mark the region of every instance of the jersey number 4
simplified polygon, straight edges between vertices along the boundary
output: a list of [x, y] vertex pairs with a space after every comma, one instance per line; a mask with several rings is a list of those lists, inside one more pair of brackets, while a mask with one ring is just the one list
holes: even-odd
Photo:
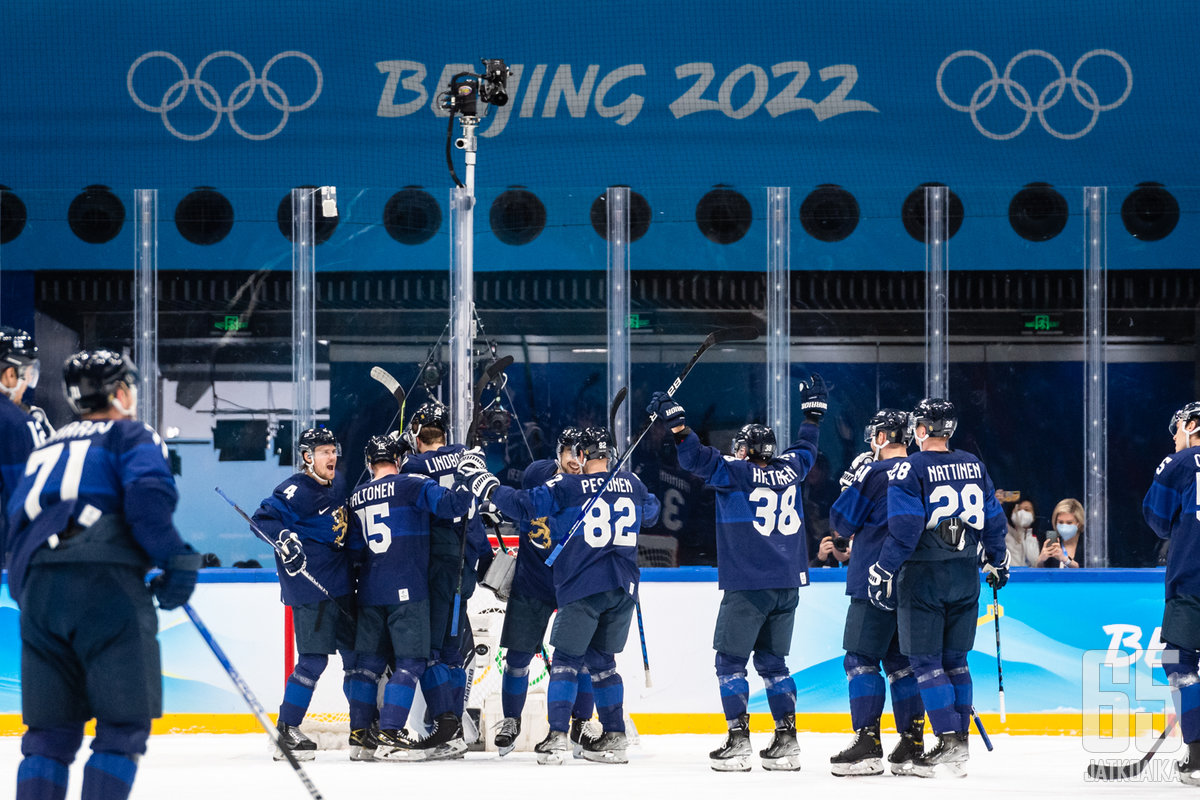
[[768, 536], [777, 531], [784, 535], [793, 535], [801, 531], [802, 517], [796, 506], [797, 486], [792, 484], [781, 493], [762, 487], [756, 489], [748, 495], [750, 503], [754, 505], [755, 517], [752, 524], [761, 535]]
[[637, 534], [633, 529], [637, 518], [635, 504], [630, 497], [618, 497], [611, 506], [602, 499], [598, 499], [589, 510], [584, 522], [583, 532], [585, 541], [593, 548], [603, 548], [611, 542], [614, 546], [636, 546]]

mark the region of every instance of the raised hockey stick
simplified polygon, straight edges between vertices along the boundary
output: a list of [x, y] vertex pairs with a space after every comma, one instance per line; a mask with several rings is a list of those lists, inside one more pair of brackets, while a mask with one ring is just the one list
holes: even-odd
[[609, 410], [609, 430], [615, 437], [616, 425], [616, 416], [621, 405], [626, 398], [628, 391], [628, 387], [622, 386], [615, 395]]
[[[514, 361], [513, 356], [509, 355], [498, 358], [486, 367], [473, 388], [472, 404], [472, 418], [464, 442], [468, 448], [472, 447], [481, 417], [480, 399], [487, 386], [498, 378]], [[465, 552], [469, 521], [475, 512], [474, 503], [471, 510], [463, 515], [461, 535], [458, 581], [454, 599], [450, 634], [456, 636], [458, 632], [461, 607], [462, 589], [462, 575], [465, 562]]]
[[[249, 525], [253, 533], [270, 546], [282, 558], [284, 554], [280, 545], [264, 533], [256, 524], [249, 515], [218, 487], [214, 487], [216, 492], [231, 505], [234, 509]], [[299, 574], [305, 577], [312, 585], [333, 602], [334, 607], [338, 609], [349, 621], [355, 622], [354, 617], [340, 605], [336, 601], [320, 582], [305, 569], [300, 569]]]
[[273, 726], [264, 709], [191, 605], [185, 602], [182, 607], [247, 704], [255, 717], [276, 746], [284, 755], [286, 759], [314, 800], [324, 799], [289, 748], [282, 746], [277, 728]]
[[994, 602], [993, 611], [995, 630], [998, 685], [1000, 723], [1004, 723], [1006, 719], [1005, 702], [1001, 655], [1001, 645], [999, 619], [1000, 615], [1000, 606], [998, 600], [998, 586], [992, 585]]
[[1173, 718], [1168, 723], [1164, 730], [1143, 757], [1137, 761], [1130, 761], [1120, 764], [1114, 764], [1092, 763], [1088, 765], [1087, 775], [1091, 778], [1097, 780], [1123, 780], [1135, 777], [1141, 773], [1173, 730], [1178, 718]]
[[380, 383], [396, 400], [398, 409], [397, 413], [387, 427], [389, 429], [398, 422], [401, 429], [403, 428], [405, 407], [407, 395], [400, 383], [387, 371], [379, 366], [373, 366], [370, 371], [370, 377]]
[[[715, 345], [732, 341], [751, 341], [758, 338], [761, 333], [754, 327], [739, 327], [716, 330], [708, 336], [669, 387], [666, 393], [668, 397], [673, 397], [685, 378], [706, 351]], [[582, 526], [591, 509], [609, 487], [607, 482], [582, 508], [578, 517], [563, 540], [559, 542], [546, 560], [547, 566], [552, 566], [564, 547]], [[628, 448], [610, 473], [614, 475], [624, 467], [640, 442], [658, 417], [657, 413], [651, 413], [644, 422]]]

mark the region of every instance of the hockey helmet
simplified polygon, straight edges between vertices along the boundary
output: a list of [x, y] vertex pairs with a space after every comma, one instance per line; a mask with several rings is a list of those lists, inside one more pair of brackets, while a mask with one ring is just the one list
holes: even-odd
[[310, 459], [304, 457], [307, 453], [310, 457], [319, 446], [328, 445], [334, 446], [336, 454], [340, 457], [342, 453], [341, 446], [334, 434], [324, 427], [315, 427], [307, 429], [301, 433], [298, 442], [298, 450], [301, 454], [302, 460], [306, 466], [311, 463]]
[[609, 431], [605, 428], [597, 426], [589, 426], [582, 431], [573, 447], [573, 451], [581, 464], [595, 459], [606, 459], [610, 468], [617, 458], [615, 442]]
[[410, 420], [409, 426], [415, 433], [419, 433], [420, 429], [426, 427], [438, 428], [444, 432], [449, 430], [450, 422], [450, 413], [448, 407], [436, 400], [431, 400], [422, 404], [414, 413]]
[[1194, 401], [1187, 404], [1173, 414], [1169, 425], [1169, 429], [1173, 438], [1176, 434], [1177, 428], [1181, 422], [1186, 426], [1187, 422], [1194, 420], [1200, 421], [1200, 401]]
[[776, 436], [770, 427], [757, 423], [752, 423], [743, 426], [734, 436], [731, 445], [731, 454], [737, 457], [740, 450], [744, 448], [748, 458], [770, 461], [775, 457], [777, 442]]
[[912, 413], [911, 422], [914, 433], [917, 425], [925, 425], [928, 437], [949, 438], [954, 434], [958, 423], [956, 407], [950, 401], [940, 398], [926, 398], [919, 402]]
[[909, 444], [912, 440], [913, 432], [910, 415], [898, 409], [884, 408], [876, 412], [867, 423], [864, 430], [864, 441], [870, 445], [874, 445], [877, 433], [881, 431], [886, 432], [886, 444]]
[[23, 330], [5, 326], [0, 328], [0, 372], [11, 366], [25, 379], [27, 388], [36, 388], [40, 371], [40, 361], [37, 355], [38, 349], [32, 335]]
[[560, 433], [557, 439], [557, 452], [561, 453], [562, 449], [567, 448], [574, 448], [579, 441], [582, 433], [578, 428], [570, 426], [563, 429]]
[[369, 471], [374, 464], [381, 462], [387, 462], [394, 463], [399, 460], [401, 449], [397, 440], [389, 436], [383, 435], [374, 435], [368, 439], [364, 452], [365, 466]]
[[[75, 413], [81, 415], [106, 411], [113, 404], [115, 392], [124, 384], [135, 396], [141, 376], [133, 363], [125, 355], [106, 349], [79, 351], [65, 361], [63, 371], [64, 391], [68, 404]], [[128, 417], [134, 410], [121, 407], [120, 411]]]

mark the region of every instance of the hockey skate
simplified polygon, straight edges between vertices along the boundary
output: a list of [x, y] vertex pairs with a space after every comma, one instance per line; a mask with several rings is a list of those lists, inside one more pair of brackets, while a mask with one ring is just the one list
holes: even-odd
[[1177, 767], [1179, 780], [1185, 784], [1193, 786], [1200, 786], [1200, 742], [1191, 742], [1187, 744], [1188, 751], [1184, 760], [1177, 762]]
[[744, 713], [733, 720], [728, 720], [729, 731], [725, 743], [718, 749], [710, 752], [710, 767], [715, 771], [746, 772], [751, 770], [751, 760], [753, 753], [750, 742], [749, 733], [749, 715]]
[[629, 763], [626, 755], [627, 739], [624, 731], [605, 731], [601, 736], [593, 739], [589, 738], [581, 743], [582, 751], [582, 757], [587, 760], [600, 763], [619, 764]]
[[395, 729], [374, 730], [377, 746], [374, 755], [375, 760], [400, 761], [407, 761], [422, 760], [415, 748], [417, 741], [408, 735], [405, 730]]
[[891, 772], [898, 776], [906, 776], [913, 775], [913, 760], [922, 754], [924, 749], [924, 729], [925, 721], [923, 717], [913, 721], [909, 728], [901, 733], [901, 739], [888, 757]]
[[316, 758], [317, 745], [311, 740], [296, 726], [291, 726], [281, 722], [277, 726], [279, 739], [274, 748], [273, 759], [278, 762], [287, 759], [283, 749], [289, 750], [297, 761], [310, 761]]
[[603, 730], [598, 721], [591, 719], [586, 720], [576, 717], [572, 717], [569, 732], [569, 738], [572, 744], [574, 758], [583, 758], [582, 751], [585, 743], [599, 738], [603, 735]]
[[794, 714], [788, 714], [784, 718], [777, 720], [773, 738], [769, 746], [759, 752], [763, 768], [769, 771], [798, 771], [801, 767], [799, 756], [800, 752], [796, 737]]
[[882, 760], [883, 756], [879, 725], [875, 724], [858, 729], [851, 745], [830, 758], [831, 773], [836, 776], [879, 775], [884, 773]]
[[939, 735], [938, 742], [933, 749], [914, 758], [912, 764], [912, 773], [919, 777], [934, 777], [935, 766], [944, 765], [948, 773], [954, 777], [966, 777], [966, 763], [969, 757], [968, 746], [968, 734], [964, 732], [949, 732]]
[[518, 718], [506, 717], [499, 723], [497, 732], [495, 736], [494, 743], [501, 757], [505, 756], [515, 748], [517, 739], [521, 731], [521, 720]]
[[384, 752], [377, 753], [377, 757], [387, 760], [410, 761], [421, 761], [444, 760], [461, 757], [467, 750], [460, 719], [452, 713], [448, 712], [436, 716], [430, 733], [427, 737], [414, 741], [403, 734], [392, 736], [390, 741], [381, 737], [390, 747]]
[[353, 730], [349, 735], [350, 761], [374, 761], [376, 750], [379, 744], [377, 736], [377, 728], [373, 727]]
[[534, 750], [538, 764], [551, 764], [560, 765], [564, 762], [566, 754], [569, 748], [569, 739], [566, 731], [550, 730], [545, 739], [535, 745]]

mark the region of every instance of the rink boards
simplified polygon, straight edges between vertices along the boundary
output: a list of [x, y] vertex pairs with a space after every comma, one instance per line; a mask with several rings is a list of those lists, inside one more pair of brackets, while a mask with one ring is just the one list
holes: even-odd
[[[1171, 701], [1161, 665], [1162, 570], [1112, 570], [1014, 570], [1012, 582], [1001, 593], [1001, 651], [1007, 714], [1004, 724], [999, 719], [995, 622], [989, 586], [981, 591], [976, 640], [968, 659], [975, 685], [974, 703], [990, 732], [1108, 735], [1114, 724], [1120, 736], [1134, 713], [1161, 715]], [[714, 568], [689, 567], [667, 570], [644, 570], [641, 595], [653, 687], [646, 689], [637, 625], [617, 663], [625, 680], [625, 707], [645, 733], [717, 732], [724, 729], [713, 670], [712, 629], [720, 599]], [[262, 704], [272, 713], [277, 707], [289, 665], [284, 644], [284, 615], [273, 570], [215, 570], [204, 570], [192, 604]], [[842, 570], [817, 570], [801, 593], [791, 652], [787, 660], [797, 685], [797, 726], [805, 731], [846, 731], [850, 729], [841, 643], [846, 605]], [[159, 612], [166, 716], [155, 724], [158, 732], [251, 732], [257, 726], [236, 690], [182, 611]], [[21, 733], [18, 612], [5, 587], [0, 593], [0, 735]], [[339, 679], [331, 666], [314, 697], [312, 712], [344, 712]], [[751, 674], [751, 707], [756, 728], [769, 729], [766, 699], [758, 678]], [[471, 602], [475, 612], [500, 605], [483, 589]]]

